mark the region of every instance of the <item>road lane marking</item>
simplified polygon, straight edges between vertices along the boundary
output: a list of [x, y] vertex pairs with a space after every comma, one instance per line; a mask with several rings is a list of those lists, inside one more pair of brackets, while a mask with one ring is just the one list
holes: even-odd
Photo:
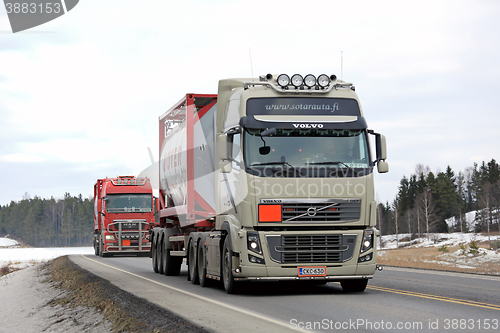
[[[251, 316], [277, 325], [289, 329], [293, 327], [288, 323], [282, 322], [259, 314], [254, 312], [250, 311], [234, 306], [230, 305], [202, 296], [165, 284], [159, 282], [136, 274], [104, 263], [98, 261], [87, 257], [84, 255], [80, 255], [85, 259], [110, 268], [130, 275], [147, 281], [183, 294], [214, 304], [215, 304], [228, 309], [234, 310], [243, 314]], [[310, 333], [311, 331], [306, 330], [298, 328], [292, 330], [299, 332]]]
[[478, 307], [496, 310], [500, 311], [500, 305], [479, 302], [460, 299], [452, 298], [441, 296], [420, 293], [402, 290], [388, 288], [375, 286], [367, 286], [367, 289], [382, 291], [399, 294], [424, 298], [453, 303]]
[[384, 266], [384, 269], [390, 271], [401, 271], [414, 273], [425, 274], [440, 275], [449, 277], [450, 276], [465, 278], [479, 279], [483, 280], [496, 281], [500, 281], [500, 276], [491, 275], [493, 276], [481, 275], [472, 273], [458, 272], [445, 271], [433, 270], [429, 270], [417, 268], [410, 268], [391, 266]]

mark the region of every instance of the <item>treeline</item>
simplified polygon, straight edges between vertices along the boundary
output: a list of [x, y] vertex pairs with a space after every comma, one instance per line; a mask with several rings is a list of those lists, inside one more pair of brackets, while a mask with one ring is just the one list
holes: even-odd
[[77, 197], [73, 197], [67, 192], [62, 199], [42, 199], [38, 197], [30, 198], [28, 194], [24, 195], [21, 201], [13, 201], [8, 205], [0, 206], [0, 236], [10, 235], [11, 238], [24, 242], [25, 244], [37, 247], [46, 247], [91, 246], [93, 237], [93, 226], [94, 222], [93, 213], [93, 198], [82, 198], [81, 194]]
[[[499, 230], [500, 210], [500, 165], [493, 159], [487, 163], [483, 161], [481, 165], [475, 164], [456, 174], [449, 165], [444, 172], [433, 173], [428, 166], [420, 164], [416, 166], [415, 173], [401, 179], [398, 189], [398, 194], [392, 203], [378, 204], [379, 227], [383, 234], [407, 233], [421, 236], [425, 233], [462, 231], [463, 232], [486, 232]], [[465, 213], [477, 210], [474, 230], [469, 230], [465, 221]], [[445, 220], [455, 216], [455, 223], [450, 229]]]

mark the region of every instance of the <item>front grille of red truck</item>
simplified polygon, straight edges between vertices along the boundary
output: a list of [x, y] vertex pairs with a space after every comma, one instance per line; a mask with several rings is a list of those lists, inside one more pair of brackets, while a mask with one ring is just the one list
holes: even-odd
[[336, 202], [287, 202], [282, 203], [282, 222], [304, 222], [309, 223], [320, 222], [347, 222], [358, 221], [360, 217], [361, 205], [361, 200], [339, 200]]
[[337, 234], [333, 235], [266, 235], [266, 238], [270, 252], [271, 259], [276, 262], [283, 264], [327, 263], [342, 263], [352, 258], [357, 236], [352, 234]]

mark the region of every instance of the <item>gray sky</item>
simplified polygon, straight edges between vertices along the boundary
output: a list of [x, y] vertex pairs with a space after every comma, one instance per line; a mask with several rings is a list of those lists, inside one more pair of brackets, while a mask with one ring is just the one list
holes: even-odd
[[493, 0], [465, 1], [260, 1], [81, 0], [73, 10], [55, 20], [13, 35], [4, 7], [0, 7], [0, 170], [3, 177], [0, 189], [0, 205], [23, 199], [24, 192], [44, 198], [62, 197], [65, 192], [75, 195], [92, 196], [95, 180], [104, 176], [137, 175], [151, 164], [148, 146], [158, 160], [158, 117], [187, 93], [216, 93], [218, 80], [223, 78], [256, 76], [268, 73], [333, 74], [355, 84], [369, 127], [387, 136], [390, 173], [376, 176], [378, 200], [393, 201], [401, 177], [413, 173], [417, 162], [429, 166], [434, 171], [451, 166], [457, 173], [476, 162], [499, 160], [500, 48], [500, 2]]

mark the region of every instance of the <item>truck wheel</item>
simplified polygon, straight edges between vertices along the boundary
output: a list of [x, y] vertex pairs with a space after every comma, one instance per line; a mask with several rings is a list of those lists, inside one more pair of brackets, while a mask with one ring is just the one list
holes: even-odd
[[170, 251], [167, 247], [168, 238], [164, 237], [162, 244], [163, 250], [162, 264], [164, 268], [164, 274], [168, 276], [178, 276], [180, 272], [182, 263], [183, 257], [173, 256], [170, 255]]
[[225, 290], [229, 294], [233, 294], [237, 292], [238, 283], [234, 279], [232, 272], [232, 253], [229, 236], [227, 236], [224, 242], [222, 254], [222, 278]]
[[104, 257], [104, 252], [103, 254], [104, 246], [102, 236], [103, 235], [99, 235], [99, 255], [100, 257]]
[[198, 284], [199, 282], [198, 277], [198, 273], [196, 255], [196, 249], [194, 244], [194, 240], [191, 240], [189, 244], [188, 263], [188, 276], [190, 281], [194, 284]]
[[198, 269], [198, 277], [200, 286], [205, 287], [207, 287], [210, 280], [206, 276], [207, 272], [206, 265], [206, 252], [202, 243], [202, 241], [200, 241], [198, 245], [197, 263]]
[[164, 253], [163, 238], [159, 240], [156, 248], [157, 252], [157, 261], [158, 273], [160, 274], [164, 274], [164, 264], [163, 266], [164, 260]]
[[152, 250], [151, 248], [152, 258], [152, 263], [153, 271], [156, 273], [158, 273], [158, 269], [157, 250], [157, 241], [156, 236], [153, 240], [152, 244], [151, 242]]
[[94, 235], [93, 244], [94, 248], [94, 252], [96, 256], [99, 256], [99, 245], [97, 241], [96, 242], [96, 238]]
[[343, 290], [345, 292], [363, 292], [366, 288], [368, 280], [366, 279], [354, 279], [352, 280], [344, 280], [340, 282]]

